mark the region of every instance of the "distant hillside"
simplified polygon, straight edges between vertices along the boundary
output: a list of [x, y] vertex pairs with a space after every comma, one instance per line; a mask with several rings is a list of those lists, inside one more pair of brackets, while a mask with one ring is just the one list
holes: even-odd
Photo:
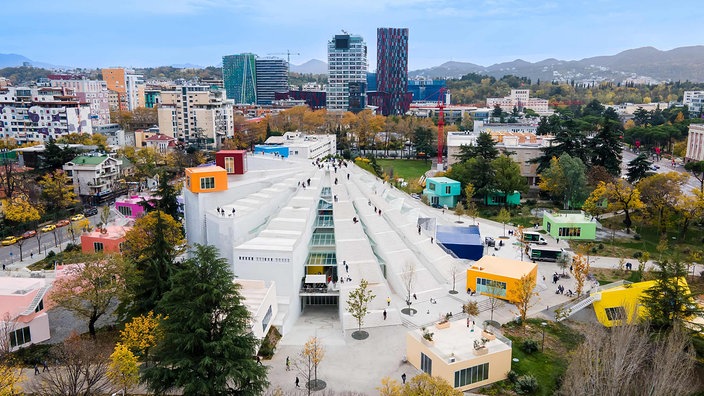
[[704, 46], [679, 47], [668, 51], [661, 51], [651, 46], [623, 51], [615, 55], [586, 58], [578, 61], [566, 61], [552, 58], [533, 63], [518, 59], [513, 61], [496, 64], [486, 67], [466, 62], [447, 62], [433, 68], [411, 71], [408, 77], [447, 78], [457, 78], [472, 72], [490, 75], [499, 78], [508, 74], [546, 81], [611, 81], [620, 82], [632, 77], [652, 82], [686, 80], [697, 82], [704, 82]]
[[290, 71], [292, 72], [304, 74], [328, 74], [327, 63], [316, 59], [312, 59], [300, 65], [290, 64]]

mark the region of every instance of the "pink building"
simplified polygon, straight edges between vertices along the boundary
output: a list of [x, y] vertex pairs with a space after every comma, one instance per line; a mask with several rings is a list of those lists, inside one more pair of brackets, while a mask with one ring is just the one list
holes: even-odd
[[45, 307], [45, 296], [50, 286], [44, 279], [30, 278], [0, 277], [0, 323], [3, 337], [9, 337], [9, 350], [14, 351], [20, 348], [48, 340], [50, 336], [49, 322]]
[[141, 217], [145, 214], [144, 207], [140, 203], [147, 202], [154, 198], [156, 198], [148, 195], [133, 195], [126, 198], [116, 200], [115, 205], [116, 210], [117, 210], [126, 217], [134, 219]]
[[86, 254], [95, 253], [121, 253], [123, 244], [125, 241], [125, 234], [133, 227], [125, 226], [109, 225], [100, 229], [95, 228], [95, 230], [81, 235], [81, 242], [82, 252]]

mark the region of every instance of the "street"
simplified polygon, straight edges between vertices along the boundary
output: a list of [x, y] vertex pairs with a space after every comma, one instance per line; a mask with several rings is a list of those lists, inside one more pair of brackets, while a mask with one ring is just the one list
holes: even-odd
[[[673, 167], [671, 161], [663, 158], [659, 161], [653, 161], [653, 164], [659, 166], [659, 169], [651, 171], [657, 173], [677, 172], [686, 173], [690, 176], [681, 190], [686, 194], [691, 194], [691, 189], [700, 189], [701, 185], [699, 181], [688, 172], [680, 164]], [[622, 153], [622, 175], [627, 175], [628, 162], [629, 162], [636, 158], [639, 154], [626, 149]]]
[[[15, 264], [23, 264], [17, 265], [11, 268], [21, 268], [31, 263], [27, 260], [32, 254], [36, 255], [41, 254], [43, 259], [49, 250], [54, 250], [55, 254], [59, 252], [59, 245], [65, 242], [72, 242], [80, 245], [80, 236], [81, 232], [75, 233], [75, 241], [71, 241], [70, 224], [45, 233], [40, 231], [41, 227], [37, 229], [37, 235], [27, 239], [19, 241], [13, 245], [0, 247], [0, 262], [5, 266], [9, 268]], [[100, 215], [87, 217], [93, 226], [100, 222]], [[20, 245], [22, 250], [22, 259], [20, 256]], [[39, 248], [41, 242], [41, 252]], [[37, 260], [33, 260], [32, 263]]]

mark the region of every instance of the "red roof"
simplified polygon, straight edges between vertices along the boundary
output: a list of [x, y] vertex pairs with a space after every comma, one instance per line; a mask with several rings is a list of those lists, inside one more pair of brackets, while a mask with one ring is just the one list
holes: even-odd
[[160, 134], [156, 134], [144, 140], [149, 141], [175, 141], [176, 139], [172, 137], [166, 135]]

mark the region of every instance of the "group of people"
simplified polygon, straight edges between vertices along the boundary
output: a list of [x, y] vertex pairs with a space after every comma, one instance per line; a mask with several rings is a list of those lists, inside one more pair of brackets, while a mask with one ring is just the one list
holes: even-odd
[[[223, 208], [217, 207], [216, 209], [218, 213], [222, 216], [225, 216], [226, 210]], [[236, 212], [235, 208], [232, 208], [231, 212], [229, 215], [231, 218], [235, 213]]]
[[560, 285], [558, 285], [556, 292], [556, 294], [565, 294], [568, 296], [572, 296], [574, 293], [570, 290], [572, 289], [568, 289], [567, 293], [565, 293], [565, 289], [564, 286]]

